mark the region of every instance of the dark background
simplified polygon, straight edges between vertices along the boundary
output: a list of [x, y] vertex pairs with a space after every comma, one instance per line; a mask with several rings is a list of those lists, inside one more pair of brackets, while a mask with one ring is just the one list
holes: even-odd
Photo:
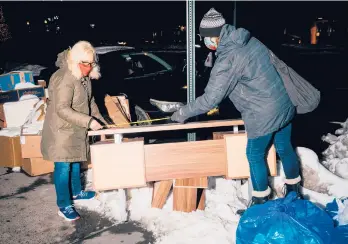
[[[171, 44], [172, 34], [180, 25], [186, 25], [186, 1], [166, 2], [65, 2], [45, 2], [5, 2], [1, 3], [9, 29], [13, 38], [0, 45], [0, 62], [14, 61], [43, 64], [51, 64], [55, 61], [57, 53], [72, 45], [77, 41], [83, 39], [90, 41], [96, 46], [107, 43], [114, 44], [118, 41], [124, 41], [135, 46], [139, 45], [141, 41], [152, 37], [152, 33], [162, 31], [167, 38], [165, 44]], [[347, 33], [348, 27], [348, 2], [311, 1], [307, 2], [297, 1], [285, 2], [275, 1], [263, 2], [237, 1], [237, 27], [243, 27], [247, 29], [256, 37], [270, 48], [289, 65], [321, 91], [322, 99], [318, 109], [312, 113], [297, 116], [294, 122], [294, 140], [296, 146], [304, 146], [312, 149], [319, 153], [327, 147], [326, 143], [321, 143], [321, 136], [329, 132], [333, 133], [339, 126], [330, 124], [330, 121], [343, 121], [347, 119], [348, 75], [348, 57], [346, 49], [340, 49], [335, 52], [329, 52], [320, 50], [315, 47], [309, 47], [310, 28], [317, 17], [337, 21], [335, 37], [331, 45], [346, 47], [348, 43]], [[233, 22], [234, 1], [197, 1], [195, 14], [196, 18], [196, 32], [203, 15], [212, 7], [222, 13], [228, 24]], [[291, 34], [302, 37], [303, 44], [314, 52], [282, 46], [286, 42], [284, 32], [285, 28]], [[61, 34], [49, 33], [45, 31], [44, 19], [59, 15], [59, 25], [62, 30]], [[28, 32], [27, 21], [30, 21], [31, 33]], [[92, 30], [89, 25], [93, 23], [97, 27]], [[185, 42], [185, 34], [180, 38]]]
[[[123, 39], [134, 41], [150, 37], [152, 32], [161, 30], [169, 32], [178, 26], [186, 24], [186, 1], [164, 2], [157, 1], [149, 2], [136, 2], [132, 1], [124, 2], [117, 1], [79, 2], [64, 1], [60, 2], [53, 2], [42, 1], [38, 2], [2, 2], [5, 17], [13, 37], [13, 42], [33, 45], [37, 44], [49, 46], [65, 46], [83, 38], [96, 43], [106, 40], [110, 42]], [[304, 38], [309, 38], [309, 29], [316, 17], [320, 17], [338, 20], [346, 31], [348, 24], [348, 17], [346, 13], [348, 8], [348, 2], [325, 2], [319, 1], [301, 2], [297, 1], [283, 2], [237, 1], [237, 27], [243, 27], [249, 30], [258, 38], [267, 45], [276, 45], [282, 43], [283, 34], [285, 29]], [[233, 22], [234, 1], [196, 1], [196, 24], [197, 30], [202, 17], [211, 7], [216, 8], [226, 19], [229, 24]], [[59, 15], [59, 23], [63, 34], [58, 36], [59, 42], [54, 42], [58, 35], [45, 33], [43, 20], [54, 15]], [[33, 35], [27, 35], [28, 27], [25, 23], [29, 20]], [[96, 25], [95, 29], [89, 28], [91, 23]]]

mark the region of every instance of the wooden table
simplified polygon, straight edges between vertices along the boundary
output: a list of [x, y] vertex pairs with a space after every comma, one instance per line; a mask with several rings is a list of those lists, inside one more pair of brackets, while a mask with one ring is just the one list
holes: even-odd
[[[161, 208], [163, 207], [172, 188], [173, 188], [174, 210], [188, 212], [194, 211], [197, 209], [204, 210], [205, 206], [205, 190], [208, 186], [208, 176], [226, 176], [228, 171], [228, 160], [226, 156], [225, 140], [220, 136], [214, 136], [213, 140], [183, 142], [155, 144], [144, 144], [143, 138], [128, 141], [123, 139], [124, 135], [138, 133], [144, 133], [164, 131], [186, 130], [225, 127], [231, 130], [227, 133], [238, 134], [239, 132], [238, 126], [245, 124], [241, 119], [237, 120], [227, 120], [200, 122], [195, 122], [184, 124], [176, 124], [178, 123], [159, 125], [141, 126], [126, 128], [115, 128], [89, 132], [89, 136], [97, 136], [114, 135], [113, 141], [106, 142], [101, 142], [91, 145], [91, 159], [95, 175], [94, 182], [101, 182], [94, 186], [98, 190], [110, 190], [113, 188], [133, 188], [146, 186], [148, 182], [155, 182], [154, 187], [152, 203], [152, 207]], [[108, 170], [112, 166], [118, 167], [116, 171]], [[274, 175], [274, 169], [271, 173]]]

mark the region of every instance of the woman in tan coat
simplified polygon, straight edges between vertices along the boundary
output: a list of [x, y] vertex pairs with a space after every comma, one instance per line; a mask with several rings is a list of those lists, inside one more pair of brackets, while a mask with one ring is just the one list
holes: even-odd
[[99, 79], [100, 75], [96, 52], [90, 43], [84, 41], [80, 41], [71, 48], [59, 54], [55, 65], [60, 68], [54, 73], [50, 79], [48, 90], [49, 96], [47, 104], [47, 112], [43, 128], [41, 146], [42, 153], [45, 160], [53, 161], [55, 163], [54, 176], [54, 181], [57, 197], [57, 204], [59, 208], [58, 214], [67, 220], [71, 221], [81, 218], [72, 205], [72, 200], [78, 200], [91, 199], [95, 197], [95, 192], [89, 191], [82, 191], [81, 187], [80, 172], [80, 163], [86, 161], [89, 154], [88, 129], [97, 130], [102, 128], [98, 120], [102, 123], [106, 124], [100, 113], [92, 95], [90, 79]]

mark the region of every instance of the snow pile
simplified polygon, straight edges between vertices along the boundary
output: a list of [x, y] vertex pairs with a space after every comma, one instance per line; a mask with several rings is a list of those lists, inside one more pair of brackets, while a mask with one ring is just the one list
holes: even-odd
[[[303, 162], [311, 161], [310, 163], [302, 165], [302, 176], [303, 180], [302, 180], [304, 187], [301, 187], [301, 192], [305, 198], [311, 201], [315, 204], [321, 207], [325, 207], [329, 203], [333, 201], [335, 197], [328, 195], [328, 186], [327, 182], [323, 181], [319, 175], [321, 175], [313, 172], [320, 171], [321, 168], [323, 168], [327, 171], [319, 162], [315, 153], [307, 148], [297, 148], [297, 153], [301, 156], [300, 161]], [[270, 185], [276, 194], [277, 197], [283, 197], [283, 189], [285, 182], [285, 175], [281, 161], [277, 165], [278, 171], [278, 176], [269, 178]], [[329, 173], [333, 175], [330, 171]]]
[[301, 163], [301, 167], [303, 178], [303, 186], [309, 189], [320, 193], [324, 193], [334, 197], [339, 198], [344, 197], [348, 195], [348, 180], [342, 178], [327, 170], [319, 160], [317, 155], [312, 150], [305, 148], [298, 147], [297, 150]]
[[[316, 153], [311, 150], [307, 148], [301, 147], [297, 147], [296, 151], [299, 157], [301, 167], [302, 177], [302, 192], [305, 197], [310, 200], [314, 203], [322, 206], [323, 207], [328, 203], [333, 201], [334, 198], [339, 198], [348, 196], [348, 180], [342, 178], [338, 176], [326, 169], [320, 161]], [[275, 191], [278, 197], [283, 197], [283, 187], [285, 183], [285, 176], [282, 165], [279, 161], [278, 166], [278, 170], [279, 176], [270, 178], [270, 184]]]
[[172, 211], [173, 194], [171, 194], [163, 210], [155, 209], [151, 209], [151, 200], [152, 192], [149, 188], [132, 190], [132, 199], [130, 207], [132, 220], [138, 221], [143, 224], [146, 228], [154, 233], [157, 238], [157, 243], [169, 244], [182, 243], [235, 243], [235, 233], [239, 220], [239, 216], [235, 213], [238, 209], [245, 208], [246, 202], [241, 194], [241, 188], [240, 181], [226, 180], [222, 178], [213, 178], [209, 181], [216, 181], [215, 188], [211, 185], [206, 192], [206, 206], [205, 211], [198, 211], [190, 213], [185, 213]]
[[[81, 201], [76, 203], [77, 206], [85, 207], [89, 210], [95, 211], [107, 216], [112, 220], [118, 222], [122, 222], [127, 219], [126, 206], [126, 199], [124, 190], [116, 190], [114, 191], [108, 191], [100, 193], [95, 199], [87, 201]], [[92, 180], [93, 176], [92, 175], [93, 172], [90, 168], [85, 175], [86, 185], [86, 189], [92, 190]]]
[[321, 138], [322, 140], [329, 143], [331, 145], [323, 153], [324, 156], [323, 165], [329, 169], [333, 173], [345, 179], [348, 179], [348, 119], [342, 123], [338, 123], [343, 127], [335, 131], [335, 136], [329, 133]]
[[[131, 190], [131, 198], [129, 206], [131, 220], [140, 222], [146, 229], [153, 232], [157, 240], [157, 244], [199, 243], [206, 244], [216, 243], [227, 244], [235, 243], [235, 233], [239, 220], [239, 216], [235, 213], [239, 209], [244, 209], [246, 206], [246, 201], [242, 194], [243, 190], [240, 181], [226, 180], [219, 177], [211, 177], [209, 189], [206, 192], [206, 206], [205, 211], [198, 211], [190, 213], [186, 213], [173, 211], [173, 195], [171, 193], [163, 209], [159, 209], [151, 208], [152, 193], [153, 187], [146, 187]], [[104, 214], [117, 222], [125, 220], [127, 215], [125, 193], [124, 189], [119, 191], [106, 192], [100, 193], [98, 199], [79, 203], [76, 205]], [[87, 188], [91, 187], [91, 179], [92, 170], [88, 170], [87, 177]]]

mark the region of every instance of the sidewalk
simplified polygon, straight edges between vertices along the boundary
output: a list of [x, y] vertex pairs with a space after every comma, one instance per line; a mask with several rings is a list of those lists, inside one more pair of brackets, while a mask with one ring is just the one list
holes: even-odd
[[35, 177], [30, 177], [22, 173], [7, 173], [7, 169], [0, 167], [0, 237], [1, 243], [13, 244], [26, 243], [73, 243], [96, 244], [111, 243], [116, 244], [120, 243], [125, 244], [145, 244], [154, 243], [154, 239], [153, 235], [142, 228], [136, 223], [132, 222], [119, 224], [114, 223], [97, 213], [80, 209], [81, 219], [73, 223], [67, 222], [57, 215], [56, 199], [54, 186], [50, 175]]

